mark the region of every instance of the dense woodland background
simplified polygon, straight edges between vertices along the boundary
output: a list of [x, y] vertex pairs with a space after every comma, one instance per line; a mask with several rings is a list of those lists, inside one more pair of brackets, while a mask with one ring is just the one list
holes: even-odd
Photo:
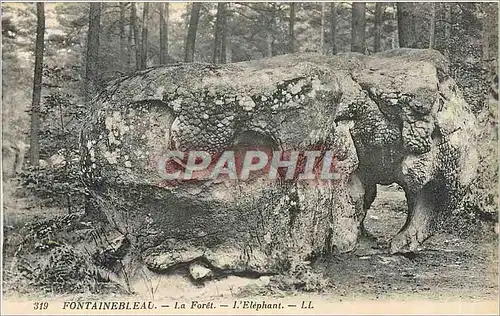
[[[315, 51], [330, 55], [353, 51], [366, 54], [402, 47], [437, 49], [450, 59], [453, 75], [479, 119], [493, 128], [484, 131], [496, 133], [496, 109], [490, 109], [487, 101], [492, 75], [496, 74], [498, 43], [497, 3], [429, 3], [311, 2], [303, 3], [243, 2], [195, 3], [142, 2], [78, 3], [2, 3], [2, 55], [3, 153], [16, 156], [13, 166], [4, 165], [4, 179], [12, 177], [17, 168], [24, 191], [36, 196], [38, 205], [56, 205], [71, 212], [82, 208], [85, 188], [80, 185], [78, 163], [78, 139], [80, 124], [89, 101], [111, 78], [149, 67], [180, 62], [230, 63], [304, 51]], [[488, 195], [483, 206], [497, 207]], [[496, 162], [492, 172], [487, 173], [491, 177], [497, 174]]]

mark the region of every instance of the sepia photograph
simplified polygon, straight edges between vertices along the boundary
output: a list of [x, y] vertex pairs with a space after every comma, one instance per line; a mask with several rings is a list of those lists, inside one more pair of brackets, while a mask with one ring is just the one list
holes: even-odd
[[300, 2], [60, 1], [48, 2], [8, 1], [1, 4], [2, 26], [1, 277], [2, 315], [213, 315], [480, 314], [498, 314], [499, 196], [498, 131], [498, 2]]

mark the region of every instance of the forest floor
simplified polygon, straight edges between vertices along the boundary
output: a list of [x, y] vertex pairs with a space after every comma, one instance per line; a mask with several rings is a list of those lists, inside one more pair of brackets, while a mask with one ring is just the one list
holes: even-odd
[[[440, 233], [426, 241], [419, 252], [413, 256], [389, 255], [386, 246], [389, 240], [402, 226], [406, 217], [406, 204], [403, 192], [394, 187], [379, 187], [379, 193], [366, 219], [366, 227], [377, 240], [362, 240], [359, 248], [352, 253], [321, 260], [313, 264], [313, 270], [331, 284], [320, 292], [306, 292], [294, 290], [281, 290], [273, 284], [272, 278], [266, 277], [251, 279], [233, 276], [196, 285], [182, 275], [159, 276], [154, 290], [149, 289], [147, 284], [134, 284], [136, 296], [106, 295], [108, 299], [134, 300], [143, 299], [165, 302], [198, 301], [230, 302], [243, 299], [291, 302], [295, 304], [310, 300], [317, 306], [313, 313], [329, 312], [332, 307], [338, 313], [410, 313], [475, 313], [481, 311], [498, 314], [498, 226], [489, 226], [482, 232], [465, 238], [453, 233]], [[16, 227], [34, 213], [6, 209], [3, 222]], [[48, 297], [42, 294], [27, 298], [4, 290], [4, 299], [15, 302], [35, 299], [35, 297]], [[76, 298], [88, 300], [104, 300], [103, 295], [81, 294]], [[298, 313], [302, 311], [293, 308], [279, 313]], [[56, 300], [68, 300], [69, 296], [57, 296]], [[218, 308], [212, 313], [221, 313]], [[329, 306], [326, 311], [322, 307]]]

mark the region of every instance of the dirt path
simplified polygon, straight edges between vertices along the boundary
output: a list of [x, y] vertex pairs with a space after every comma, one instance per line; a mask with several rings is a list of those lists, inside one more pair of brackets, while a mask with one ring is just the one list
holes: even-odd
[[[386, 249], [373, 249], [373, 243], [363, 242], [355, 253], [323, 261], [317, 265], [334, 283], [334, 290], [338, 295], [347, 297], [384, 298], [406, 298], [482, 300], [498, 300], [498, 240], [493, 231], [481, 239], [467, 238], [460, 238], [452, 234], [442, 233], [432, 237], [424, 243], [420, 252], [413, 256], [389, 255]], [[382, 189], [367, 217], [366, 227], [377, 239], [378, 244], [386, 244], [404, 223], [406, 219], [404, 193], [390, 188], [380, 188]]]

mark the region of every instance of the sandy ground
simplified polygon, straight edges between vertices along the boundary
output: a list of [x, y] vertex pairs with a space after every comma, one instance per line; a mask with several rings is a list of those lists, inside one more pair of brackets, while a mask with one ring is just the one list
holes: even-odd
[[[428, 240], [419, 253], [413, 256], [389, 255], [385, 245], [404, 223], [406, 210], [403, 192], [391, 187], [380, 187], [379, 194], [367, 216], [366, 225], [375, 238], [363, 240], [358, 250], [349, 254], [320, 260], [314, 264], [314, 270], [320, 272], [331, 281], [332, 286], [319, 293], [308, 293], [297, 291], [282, 291], [269, 287], [269, 278], [250, 279], [233, 276], [199, 285], [195, 285], [182, 275], [158, 276], [151, 279], [150, 283], [142, 282], [133, 285], [138, 294], [132, 296], [116, 295], [101, 296], [89, 294], [53, 297], [42, 294], [28, 297], [4, 292], [4, 312], [15, 313], [22, 311], [33, 313], [33, 301], [49, 301], [49, 308], [37, 313], [83, 313], [77, 310], [62, 310], [63, 301], [83, 300], [88, 301], [117, 300], [150, 300], [155, 302], [156, 309], [142, 312], [149, 313], [158, 313], [247, 314], [312, 314], [379, 314], [395, 313], [432, 314], [498, 314], [498, 239], [492, 228], [490, 233], [477, 237], [459, 238], [455, 234], [441, 233]], [[235, 309], [219, 306], [224, 303], [229, 305], [242, 300], [253, 300], [259, 302], [280, 302], [286, 307], [277, 310]], [[213, 302], [218, 308], [206, 310], [188, 309], [193, 300], [204, 302]], [[15, 216], [7, 210], [4, 215], [4, 222], [15, 224], [28, 214], [20, 212]], [[175, 302], [187, 304], [187, 310], [173, 309]], [[310, 300], [314, 309], [301, 309], [302, 301], [307, 307]]]

